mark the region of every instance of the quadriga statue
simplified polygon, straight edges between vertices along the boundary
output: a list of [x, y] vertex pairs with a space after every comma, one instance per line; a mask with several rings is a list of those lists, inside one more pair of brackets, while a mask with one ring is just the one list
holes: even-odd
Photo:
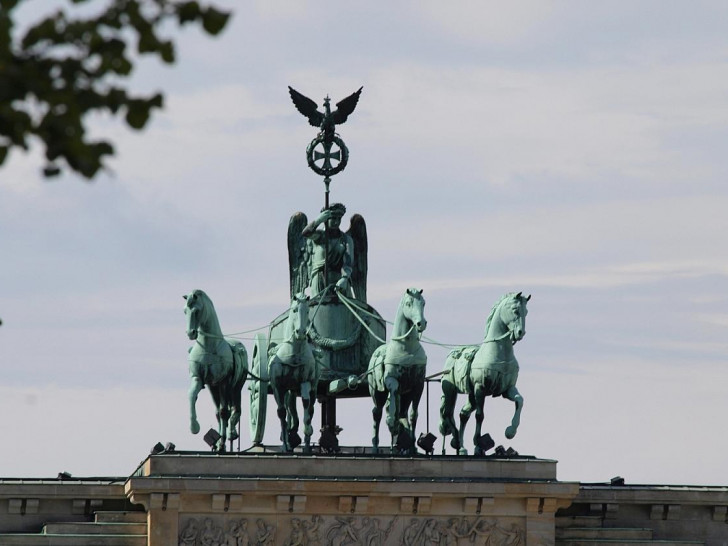
[[[483, 449], [478, 445], [484, 416], [484, 402], [486, 396], [503, 397], [516, 403], [511, 425], [506, 428], [505, 436], [511, 440], [516, 434], [520, 421], [523, 399], [516, 386], [519, 366], [512, 347], [526, 335], [525, 324], [527, 312], [527, 304], [531, 296], [525, 297], [520, 293], [506, 293], [494, 305], [486, 321], [484, 340], [480, 345], [458, 347], [449, 353], [441, 381], [442, 391], [439, 430], [443, 437], [452, 434], [451, 446], [461, 454], [467, 454], [464, 444], [465, 427], [472, 412], [476, 411], [476, 426], [474, 435], [475, 455], [484, 455]], [[460, 427], [454, 420], [454, 408], [458, 393], [467, 394], [467, 400], [460, 412]]]

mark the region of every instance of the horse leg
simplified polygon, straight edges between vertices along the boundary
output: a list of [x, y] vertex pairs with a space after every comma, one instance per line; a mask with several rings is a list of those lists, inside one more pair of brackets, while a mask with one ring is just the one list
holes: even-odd
[[460, 426], [458, 432], [459, 443], [460, 447], [458, 453], [461, 455], [467, 455], [467, 450], [464, 446], [464, 436], [466, 425], [475, 407], [475, 401], [472, 393], [468, 393], [467, 400], [460, 412]]
[[400, 411], [399, 380], [392, 375], [388, 375], [385, 379], [384, 384], [385, 388], [388, 393], [388, 413], [386, 422], [391, 434], [393, 438], [393, 443], [398, 431], [398, 419]]
[[221, 395], [221, 406], [219, 416], [219, 420], [221, 431], [221, 437], [219, 441], [221, 448], [218, 450], [222, 452], [226, 451], [226, 444], [229, 436], [228, 432], [229, 430], [228, 426], [230, 418], [231, 413], [230, 408], [227, 401]]
[[515, 410], [511, 425], [506, 428], [505, 434], [506, 438], [511, 439], [515, 436], [520, 422], [520, 416], [523, 405], [523, 399], [515, 385], [512, 385], [503, 396], [509, 400], [513, 401], [515, 404]]
[[287, 433], [297, 433], [299, 426], [299, 419], [296, 406], [296, 398], [294, 392], [288, 391], [285, 395], [285, 404], [287, 411], [286, 424], [287, 422]]
[[276, 386], [273, 390], [274, 397], [277, 407], [277, 415], [279, 419], [281, 430], [280, 439], [282, 443], [282, 450], [286, 452], [292, 451], [289, 444], [288, 437], [287, 421], [286, 398], [287, 393], [283, 391], [281, 387]]
[[224, 452], [226, 448], [225, 444], [227, 439], [226, 436], [226, 421], [223, 420], [224, 403], [222, 400], [221, 388], [210, 386], [209, 388], [216, 410], [216, 416], [218, 423], [218, 431], [220, 438], [213, 449], [217, 452]]
[[241, 408], [242, 386], [241, 384], [239, 389], [236, 385], [232, 385], [231, 388], [230, 398], [232, 401], [232, 408], [229, 423], [229, 437], [230, 441], [234, 441], [239, 437], [238, 430], [238, 426], [241, 415]]
[[482, 425], [484, 418], [484, 412], [485, 390], [481, 384], [475, 386], [474, 392], [476, 419], [476, 424], [473, 438], [474, 448], [474, 454], [478, 456], [484, 455], [485, 453], [479, 446], [478, 441], [481, 435]]
[[391, 447], [394, 448], [399, 432], [399, 407], [400, 403], [399, 394], [399, 381], [390, 375], [384, 381], [384, 385], [388, 392], [387, 403], [387, 424], [392, 440]]
[[199, 423], [197, 419], [196, 408], [196, 403], [199, 393], [204, 386], [202, 380], [198, 377], [193, 377], [191, 383], [188, 393], [188, 396], [190, 408], [190, 430], [192, 434], [198, 434], [200, 429]]
[[371, 393], [374, 406], [372, 410], [373, 422], [373, 435], [372, 439], [373, 453], [379, 453], [379, 429], [381, 420], [383, 413], [383, 408], [387, 398], [387, 391], [376, 391], [371, 392]]
[[281, 384], [282, 380], [280, 372], [281, 364], [276, 356], [269, 366], [270, 373], [269, 378], [269, 384], [273, 387], [272, 389], [277, 408], [277, 415], [279, 419], [281, 430], [280, 439], [282, 443], [282, 451], [291, 451], [288, 440], [287, 427], [287, 413], [286, 409], [287, 401], [287, 392]]
[[[231, 414], [229, 422], [229, 438], [231, 442], [239, 438], [238, 427], [242, 413], [241, 408], [242, 390], [247, 378], [247, 372], [243, 371], [242, 375], [237, 383], [230, 385], [229, 389], [228, 398], [231, 402]], [[241, 354], [234, 355], [234, 363], [239, 366], [242, 366], [245, 371], [247, 364], [247, 358], [244, 352]], [[243, 359], [242, 362], [238, 359]]]
[[454, 419], [454, 411], [457, 395], [457, 391], [454, 385], [449, 381], [443, 379], [441, 384], [443, 393], [441, 399], [440, 415], [439, 432], [445, 437], [450, 434], [452, 435], [451, 444], [452, 448], [457, 451], [461, 446], [459, 442], [459, 434], [457, 425]]
[[400, 392], [397, 419], [397, 429], [396, 442], [400, 454], [410, 454], [413, 446], [412, 441], [412, 432], [411, 425], [408, 419], [408, 412], [411, 402], [411, 396], [409, 392], [404, 393]]
[[312, 384], [308, 381], [301, 384], [301, 396], [303, 409], [304, 427], [304, 453], [311, 453], [310, 443], [310, 439], [313, 433], [313, 428], [311, 424], [313, 416], [314, 406], [314, 401], [312, 395]]
[[417, 385], [411, 395], [411, 407], [409, 415], [409, 419], [411, 440], [411, 453], [416, 453], [416, 426], [418, 418], [418, 407], [424, 388], [424, 380], [421, 385]]

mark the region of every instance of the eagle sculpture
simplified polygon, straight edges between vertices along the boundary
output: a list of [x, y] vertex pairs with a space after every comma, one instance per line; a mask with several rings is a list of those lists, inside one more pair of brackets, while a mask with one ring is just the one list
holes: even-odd
[[330, 98], [327, 96], [324, 100], [324, 112], [320, 112], [316, 103], [311, 99], [305, 96], [289, 86], [289, 93], [294, 104], [297, 110], [307, 118], [312, 126], [319, 127], [325, 142], [332, 142], [335, 134], [335, 125], [343, 124], [356, 107], [363, 87], [349, 96], [345, 98], [336, 104], [337, 109], [331, 113], [330, 104]]

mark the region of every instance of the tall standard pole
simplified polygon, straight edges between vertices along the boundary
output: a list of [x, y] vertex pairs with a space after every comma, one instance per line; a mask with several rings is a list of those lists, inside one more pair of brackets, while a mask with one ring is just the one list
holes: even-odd
[[[336, 398], [327, 396], [321, 400], [321, 427], [322, 431], [330, 431], [335, 437], [336, 431]], [[329, 239], [328, 234], [328, 223], [324, 225], [325, 248], [324, 276], [327, 287], [329, 282], [328, 269]], [[326, 175], [324, 179], [325, 189], [325, 209], [328, 210], [330, 203], [330, 186], [331, 178]], [[318, 301], [320, 306], [323, 302]]]

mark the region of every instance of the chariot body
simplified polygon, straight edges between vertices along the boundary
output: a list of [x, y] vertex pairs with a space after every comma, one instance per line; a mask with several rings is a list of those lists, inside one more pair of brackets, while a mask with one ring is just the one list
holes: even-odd
[[[351, 217], [349, 229], [345, 232], [338, 228], [346, 208], [338, 203], [325, 208], [311, 224], [304, 213], [298, 212], [291, 217], [288, 228], [288, 245], [291, 301], [305, 293], [309, 299], [308, 324], [306, 328], [306, 337], [313, 351], [318, 380], [314, 394], [322, 406], [322, 429], [336, 433], [336, 399], [369, 396], [366, 380], [367, 368], [372, 355], [386, 337], [385, 320], [367, 303], [366, 292], [367, 270], [367, 236], [365, 220], [358, 213]], [[291, 312], [289, 308], [271, 321], [267, 335], [261, 333], [256, 336], [252, 353], [250, 393], [250, 418], [251, 438], [254, 444], [261, 444], [264, 435], [268, 393], [274, 392], [269, 377], [269, 363], [280, 347], [290, 336]], [[287, 402], [289, 431], [299, 427], [293, 399]], [[295, 356], [288, 365], [292, 372], [297, 365]]]

